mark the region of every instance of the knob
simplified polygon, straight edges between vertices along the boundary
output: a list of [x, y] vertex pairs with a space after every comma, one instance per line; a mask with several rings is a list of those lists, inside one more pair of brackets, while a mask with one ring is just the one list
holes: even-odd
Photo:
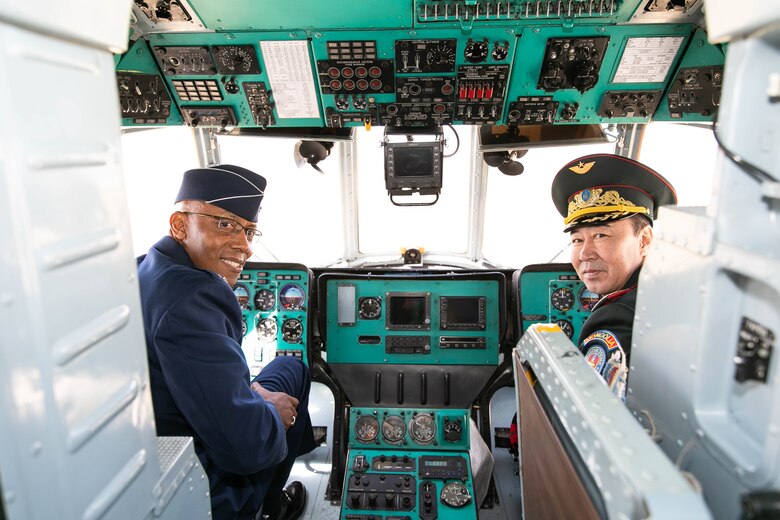
[[387, 505], [392, 505], [394, 501], [394, 495], [391, 493], [387, 493], [385, 496], [385, 501]]
[[377, 494], [373, 493], [369, 494], [368, 495], [368, 501], [369, 505], [373, 507], [376, 506], [377, 496]]
[[350, 496], [351, 502], [353, 507], [357, 508], [360, 504], [360, 495], [358, 494], [353, 494]]

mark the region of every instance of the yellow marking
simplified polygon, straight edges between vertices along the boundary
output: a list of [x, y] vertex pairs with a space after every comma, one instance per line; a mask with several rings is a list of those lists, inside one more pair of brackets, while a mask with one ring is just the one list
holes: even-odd
[[552, 324], [538, 324], [537, 326], [536, 324], [536, 329], [540, 332], [562, 332], [562, 330], [558, 325]]
[[569, 168], [573, 172], [579, 175], [585, 174], [591, 170], [595, 163], [595, 161], [587, 163], [580, 162], [576, 165]]
[[564, 224], [568, 224], [575, 219], [584, 215], [603, 213], [624, 212], [645, 214], [649, 215], [649, 209], [645, 207], [639, 206], [613, 205], [615, 206], [598, 206], [581, 209], [570, 214], [564, 219]]

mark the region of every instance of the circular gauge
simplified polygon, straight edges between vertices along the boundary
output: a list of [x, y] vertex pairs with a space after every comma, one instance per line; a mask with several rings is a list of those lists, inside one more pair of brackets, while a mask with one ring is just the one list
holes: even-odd
[[254, 67], [254, 60], [252, 54], [251, 47], [247, 46], [225, 46], [221, 52], [217, 51], [221, 48], [217, 47], [211, 49], [218, 52], [213, 52], [222, 68], [230, 73], [245, 74], [251, 73]]
[[443, 487], [440, 496], [441, 502], [451, 507], [457, 508], [465, 506], [471, 502], [471, 495], [468, 489], [464, 485], [459, 482], [450, 482]]
[[426, 57], [427, 63], [430, 65], [455, 65], [455, 49], [447, 44], [432, 46], [428, 51]]
[[445, 419], [444, 428], [443, 426], [445, 440], [453, 442], [457, 441], [461, 438], [462, 432], [462, 428], [460, 420], [451, 421]]
[[600, 298], [597, 294], [590, 291], [584, 286], [580, 290], [578, 294], [578, 300], [582, 310], [587, 311], [591, 311]]
[[299, 319], [291, 318], [284, 320], [282, 327], [282, 335], [284, 340], [289, 343], [295, 343], [300, 341], [303, 333], [303, 327], [301, 322]]
[[406, 426], [402, 418], [396, 415], [390, 415], [385, 418], [382, 425], [382, 430], [383, 438], [389, 443], [396, 444], [403, 441], [406, 431]]
[[570, 339], [573, 337], [574, 331], [573, 327], [570, 321], [564, 319], [560, 319], [555, 321], [554, 323], [559, 326], [562, 330]]
[[355, 422], [355, 434], [358, 441], [366, 443], [373, 442], [377, 438], [379, 431], [379, 424], [377, 419], [372, 416], [362, 416]]
[[242, 320], [242, 336], [246, 336], [248, 330], [248, 326], [247, 321], [245, 317], [243, 317]]
[[278, 327], [276, 320], [273, 318], [263, 318], [258, 321], [256, 326], [258, 337], [262, 342], [271, 342], [275, 341], [277, 335]]
[[276, 303], [276, 299], [274, 293], [270, 290], [266, 289], [262, 289], [255, 294], [254, 300], [254, 304], [256, 309], [262, 311], [268, 311], [273, 309]]
[[574, 307], [574, 295], [570, 289], [565, 287], [561, 287], [553, 291], [551, 295], [551, 303], [554, 308], [561, 311], [567, 311]]
[[497, 42], [495, 42], [493, 50], [491, 55], [494, 61], [503, 61], [508, 55], [508, 47], [501, 45]]
[[466, 45], [464, 53], [464, 56], [466, 60], [472, 63], [477, 63], [485, 61], [489, 53], [488, 43], [485, 41], [475, 41], [470, 39]]
[[435, 439], [436, 431], [436, 425], [432, 416], [428, 414], [419, 414], [410, 420], [409, 427], [410, 434], [414, 441], [419, 444], [430, 444]]
[[246, 285], [238, 283], [233, 286], [233, 291], [236, 297], [241, 308], [245, 310], [248, 309], [250, 295], [249, 290]]
[[284, 309], [291, 310], [298, 310], [303, 309], [305, 301], [305, 294], [302, 288], [296, 284], [290, 284], [283, 286], [279, 293], [279, 303]]
[[358, 310], [360, 319], [373, 320], [378, 319], [381, 315], [381, 300], [376, 297], [365, 297], [360, 299]]

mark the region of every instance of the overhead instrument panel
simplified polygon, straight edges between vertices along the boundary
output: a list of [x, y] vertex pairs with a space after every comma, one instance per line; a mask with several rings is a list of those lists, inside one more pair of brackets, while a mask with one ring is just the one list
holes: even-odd
[[117, 74], [120, 110], [123, 118], [127, 118], [138, 124], [164, 124], [171, 114], [171, 101], [161, 77], [156, 74], [129, 74]]
[[513, 288], [518, 297], [519, 309], [518, 323], [520, 324], [520, 336], [530, 324], [540, 323], [557, 324], [576, 345], [583, 324], [598, 301], [599, 296], [589, 291], [579, 279], [571, 264], [539, 264], [526, 266], [523, 270], [515, 273], [513, 281]]
[[242, 346], [252, 377], [256, 374], [277, 355], [298, 357], [308, 364], [307, 349], [312, 336], [309, 322], [311, 279], [311, 274], [305, 266], [297, 264], [257, 263], [248, 262], [233, 289], [242, 312], [243, 336]]
[[[200, 18], [163, 27], [139, 23], [135, 30], [141, 33], [117, 65], [118, 76], [135, 74], [161, 78], [170, 98], [171, 115], [166, 114], [163, 91], [134, 93], [132, 88], [120, 93], [125, 125], [162, 124], [219, 127], [340, 127], [377, 125], [411, 127], [451, 124], [556, 124], [639, 123], [657, 120], [714, 121], [722, 79], [723, 51], [699, 36], [700, 8], [681, 16], [677, 7], [661, 9], [663, 3], [644, 0], [504, 0], [411, 0], [391, 5], [371, 0], [349, 5], [345, 0], [323, 3], [307, 2], [306, 9], [258, 12], [250, 0], [235, 0], [228, 14], [203, 0], [190, 2]], [[688, 45], [695, 33], [695, 45]]]
[[598, 21], [615, 22], [628, 20], [636, 8], [636, 2], [624, 0], [579, 0], [575, 2], [565, 2], [557, 0], [510, 0], [506, 1], [478, 0], [474, 1], [458, 0], [417, 0], [415, 4], [416, 8], [416, 22], [421, 25], [439, 26], [453, 24], [469, 25], [474, 24], [499, 26], [510, 21], [517, 23], [528, 22], [535, 24], [561, 23], [562, 20], [589, 22]]

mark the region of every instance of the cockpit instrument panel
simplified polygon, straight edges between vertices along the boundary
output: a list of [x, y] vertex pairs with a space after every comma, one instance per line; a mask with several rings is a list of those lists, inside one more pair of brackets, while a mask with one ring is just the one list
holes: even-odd
[[458, 277], [431, 279], [370, 276], [365, 278], [333, 277], [325, 283], [326, 341], [329, 363], [444, 365], [491, 365], [497, 363], [500, 337], [502, 327], [500, 322], [501, 294], [499, 280]]
[[309, 324], [309, 300], [312, 283], [311, 273], [305, 266], [296, 264], [256, 263], [248, 262], [233, 289], [242, 311], [243, 329], [242, 347], [252, 376], [256, 375], [261, 369], [275, 357], [280, 355], [297, 357], [308, 363], [307, 348], [310, 342], [311, 330]]
[[[347, 0], [313, 3], [284, 16], [242, 1], [228, 17], [208, 0], [189, 0], [199, 17], [199, 29], [168, 31], [138, 23], [132, 45], [116, 64], [124, 125], [154, 124], [228, 127], [338, 127], [378, 125], [408, 127], [450, 124], [530, 124], [538, 120], [521, 113], [541, 98], [549, 108], [542, 124], [641, 123], [654, 120], [713, 121], [717, 109], [722, 78], [723, 52], [699, 34], [700, 5], [686, 13], [648, 11], [648, 0], [511, 0], [503, 3], [484, 0], [418, 0], [390, 5], [368, 0], [355, 4]], [[133, 6], [138, 19], [145, 17], [139, 6]]]
[[550, 323], [558, 325], [576, 345], [582, 325], [599, 299], [598, 295], [589, 291], [578, 277], [571, 264], [539, 264], [527, 266], [520, 272], [515, 273], [513, 287], [519, 303], [519, 315], [517, 319], [521, 333], [530, 325], [536, 323]]

